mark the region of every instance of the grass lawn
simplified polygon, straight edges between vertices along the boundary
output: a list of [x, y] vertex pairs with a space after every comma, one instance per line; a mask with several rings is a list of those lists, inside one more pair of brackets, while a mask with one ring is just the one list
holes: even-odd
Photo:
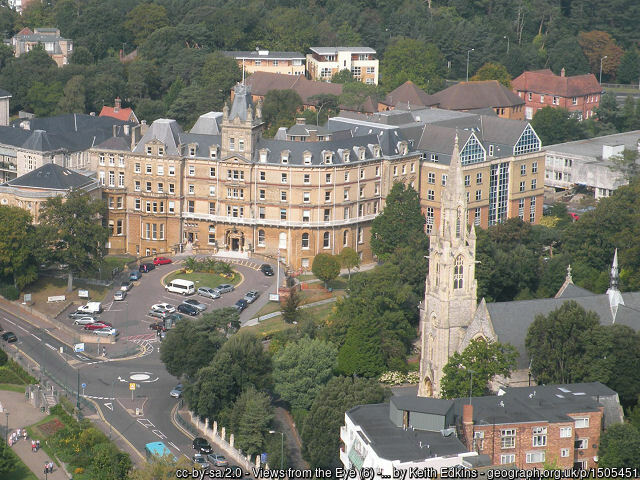
[[18, 385], [5, 383], [0, 383], [0, 390], [2, 390], [16, 392], [24, 394], [25, 392], [26, 387], [22, 385]]
[[0, 473], [0, 480], [38, 480], [38, 477], [29, 470], [28, 468], [19, 458], [13, 451], [9, 450], [16, 460], [15, 466], [10, 472]]
[[297, 277], [299, 281], [303, 282], [306, 281], [318, 279], [314, 275], [309, 273], [310, 274], [304, 274], [300, 275]]
[[236, 285], [242, 280], [242, 275], [235, 271], [232, 279], [226, 278], [218, 274], [212, 273], [195, 272], [188, 274], [177, 271], [170, 274], [164, 279], [165, 285], [171, 281], [178, 278], [193, 281], [195, 284], [196, 289], [200, 287], [208, 287], [213, 288], [221, 284], [226, 283]]
[[[258, 325], [242, 328], [242, 331], [247, 331], [252, 333], [261, 338], [271, 337], [276, 332], [298, 327], [296, 325], [288, 324], [283, 321], [282, 316], [277, 316], [259, 323]], [[309, 308], [300, 310], [301, 319], [306, 319], [310, 318], [316, 323], [322, 322], [332, 311], [335, 304], [331, 303]]]
[[[21, 292], [21, 299], [24, 293], [31, 293], [33, 305], [34, 309], [52, 316], [58, 313], [62, 309], [63, 304], [67, 304], [71, 301], [75, 301], [84, 304], [87, 300], [78, 297], [78, 289], [88, 289], [91, 301], [103, 301], [109, 288], [96, 285], [89, 285], [74, 279], [74, 290], [71, 292], [66, 292], [67, 282], [67, 278], [40, 277], [35, 283], [26, 288], [24, 292]], [[48, 296], [66, 295], [66, 301], [62, 302], [48, 303]]]

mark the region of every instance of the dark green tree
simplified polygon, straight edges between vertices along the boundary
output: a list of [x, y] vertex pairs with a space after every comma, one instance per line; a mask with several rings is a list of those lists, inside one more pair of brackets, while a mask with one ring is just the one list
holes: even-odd
[[435, 45], [418, 40], [407, 38], [397, 38], [390, 43], [385, 52], [381, 65], [382, 76], [381, 80], [385, 88], [389, 91], [394, 89], [408, 80], [410, 80], [418, 86], [429, 93], [437, 91], [444, 86], [445, 62], [441, 53]]
[[4, 441], [0, 441], [0, 474], [7, 474], [13, 470], [18, 462], [18, 458], [16, 456], [13, 452]]
[[95, 444], [91, 450], [93, 460], [89, 469], [90, 474], [92, 479], [99, 480], [127, 480], [130, 472], [133, 466], [129, 455], [118, 450], [114, 444], [106, 442]]
[[400, 247], [420, 245], [427, 241], [424, 231], [426, 220], [421, 211], [418, 193], [411, 187], [398, 182], [393, 185], [387, 197], [384, 209], [372, 222], [371, 233], [371, 247], [374, 254], [383, 260]]
[[133, 36], [136, 45], [141, 45], [151, 34], [160, 29], [169, 25], [169, 21], [165, 8], [161, 5], [150, 3], [141, 3], [127, 13], [127, 18], [123, 25]]
[[225, 413], [221, 419], [223, 421], [228, 420], [227, 426], [231, 432], [234, 432], [235, 445], [248, 455], [255, 456], [265, 451], [266, 443], [265, 437], [268, 433], [269, 425], [273, 418], [273, 411], [268, 394], [256, 390], [254, 386], [250, 385], [246, 390], [241, 393], [234, 403], [230, 411]]
[[299, 308], [301, 300], [300, 296], [297, 292], [297, 290], [294, 286], [291, 290], [284, 303], [282, 310], [282, 314], [284, 322], [290, 324], [298, 320], [300, 313]]
[[615, 95], [609, 92], [601, 96], [599, 106], [594, 110], [596, 114], [597, 119], [604, 124], [614, 125], [618, 129], [619, 121], [619, 107]]
[[640, 431], [633, 424], [616, 424], [607, 428], [605, 432], [601, 435], [598, 453], [598, 467], [609, 468], [640, 468]]
[[0, 269], [3, 277], [11, 279], [13, 284], [20, 290], [38, 278], [38, 251], [39, 247], [36, 234], [31, 215], [23, 209], [18, 207], [0, 206]]
[[331, 83], [338, 83], [342, 84], [351, 82], [356, 81], [353, 76], [352, 71], [348, 69], [344, 69], [335, 73], [331, 78]]
[[589, 73], [590, 69], [588, 61], [583, 52], [575, 36], [562, 37], [550, 47], [548, 51], [549, 57], [549, 67], [558, 75], [564, 67], [565, 75], [570, 76]]
[[636, 48], [631, 48], [625, 52], [621, 59], [621, 61], [617, 71], [617, 81], [624, 84], [638, 84], [640, 77], [640, 55]]
[[85, 89], [84, 85], [85, 81], [84, 77], [80, 75], [76, 75], [71, 78], [64, 87], [63, 94], [58, 103], [57, 109], [60, 114], [69, 113], [85, 113]]
[[33, 83], [27, 92], [26, 100], [26, 104], [37, 117], [45, 117], [53, 115], [63, 95], [63, 91], [62, 84], [59, 82], [48, 83], [36, 81], [38, 82]]
[[327, 284], [338, 276], [340, 272], [340, 264], [337, 258], [331, 254], [320, 253], [313, 258], [312, 271], [315, 276], [324, 282], [325, 288], [327, 288]]
[[385, 369], [385, 363], [384, 352], [382, 348], [382, 324], [381, 319], [366, 315], [361, 315], [351, 320], [344, 343], [340, 349], [338, 356], [338, 371], [342, 374], [369, 377], [375, 377], [381, 374]]
[[264, 121], [267, 123], [269, 135], [273, 136], [280, 127], [291, 127], [295, 122], [298, 111], [302, 109], [302, 101], [299, 94], [292, 90], [271, 90], [265, 95], [262, 112]]
[[551, 107], [545, 106], [534, 114], [531, 124], [538, 135], [543, 145], [549, 145], [586, 138], [586, 133], [581, 123], [565, 109]]
[[511, 345], [487, 341], [483, 338], [473, 339], [461, 353], [457, 352], [452, 355], [443, 369], [442, 388], [442, 398], [455, 398], [469, 396], [471, 387], [473, 396], [483, 396], [488, 394], [489, 383], [494, 377], [499, 375], [508, 378], [515, 367], [518, 354], [515, 348]]

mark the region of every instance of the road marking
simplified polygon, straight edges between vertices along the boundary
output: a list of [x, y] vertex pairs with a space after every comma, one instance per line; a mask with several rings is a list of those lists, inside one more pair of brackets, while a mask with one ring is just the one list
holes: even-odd
[[55, 351], [57, 351], [57, 349], [48, 343], [45, 343], [46, 346], [51, 349]]
[[170, 442], [167, 443], [176, 449], [176, 450], [181, 451], [179, 447], [177, 447], [174, 443]]
[[147, 419], [146, 418], [142, 419], [139, 419], [136, 421], [146, 428], [153, 427], [155, 427], [155, 425]]
[[37, 340], [42, 341], [42, 339], [34, 334], [32, 332], [31, 334], [32, 336], [37, 339]]
[[91, 360], [87, 357], [82, 355], [76, 354], [76, 357], [83, 361], [86, 361]]
[[109, 402], [105, 402], [107, 403], [104, 403], [104, 406], [111, 410], [112, 412], [114, 408], [113, 407], [113, 403]]
[[14, 325], [16, 325], [14, 322], [5, 317], [4, 316], [4, 320]]
[[20, 325], [16, 325], [16, 326], [24, 331], [24, 332], [29, 333], [31, 333], [26, 329], [24, 328]]
[[161, 439], [166, 439], [167, 437], [161, 431], [157, 430], [152, 430], [152, 434], [153, 433]]

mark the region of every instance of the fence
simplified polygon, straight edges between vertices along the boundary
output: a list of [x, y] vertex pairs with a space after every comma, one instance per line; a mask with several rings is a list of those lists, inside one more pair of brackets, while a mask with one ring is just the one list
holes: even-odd
[[640, 83], [636, 84], [625, 84], [605, 83], [601, 83], [601, 87], [604, 88], [608, 88], [629, 89], [640, 89]]

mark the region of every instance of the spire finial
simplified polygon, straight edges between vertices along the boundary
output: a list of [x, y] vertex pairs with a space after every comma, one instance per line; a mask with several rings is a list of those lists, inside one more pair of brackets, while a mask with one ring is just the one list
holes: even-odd
[[567, 282], [572, 282], [572, 273], [571, 275], [572, 269], [570, 264], [568, 264], [567, 269], [567, 273], [566, 278]]

